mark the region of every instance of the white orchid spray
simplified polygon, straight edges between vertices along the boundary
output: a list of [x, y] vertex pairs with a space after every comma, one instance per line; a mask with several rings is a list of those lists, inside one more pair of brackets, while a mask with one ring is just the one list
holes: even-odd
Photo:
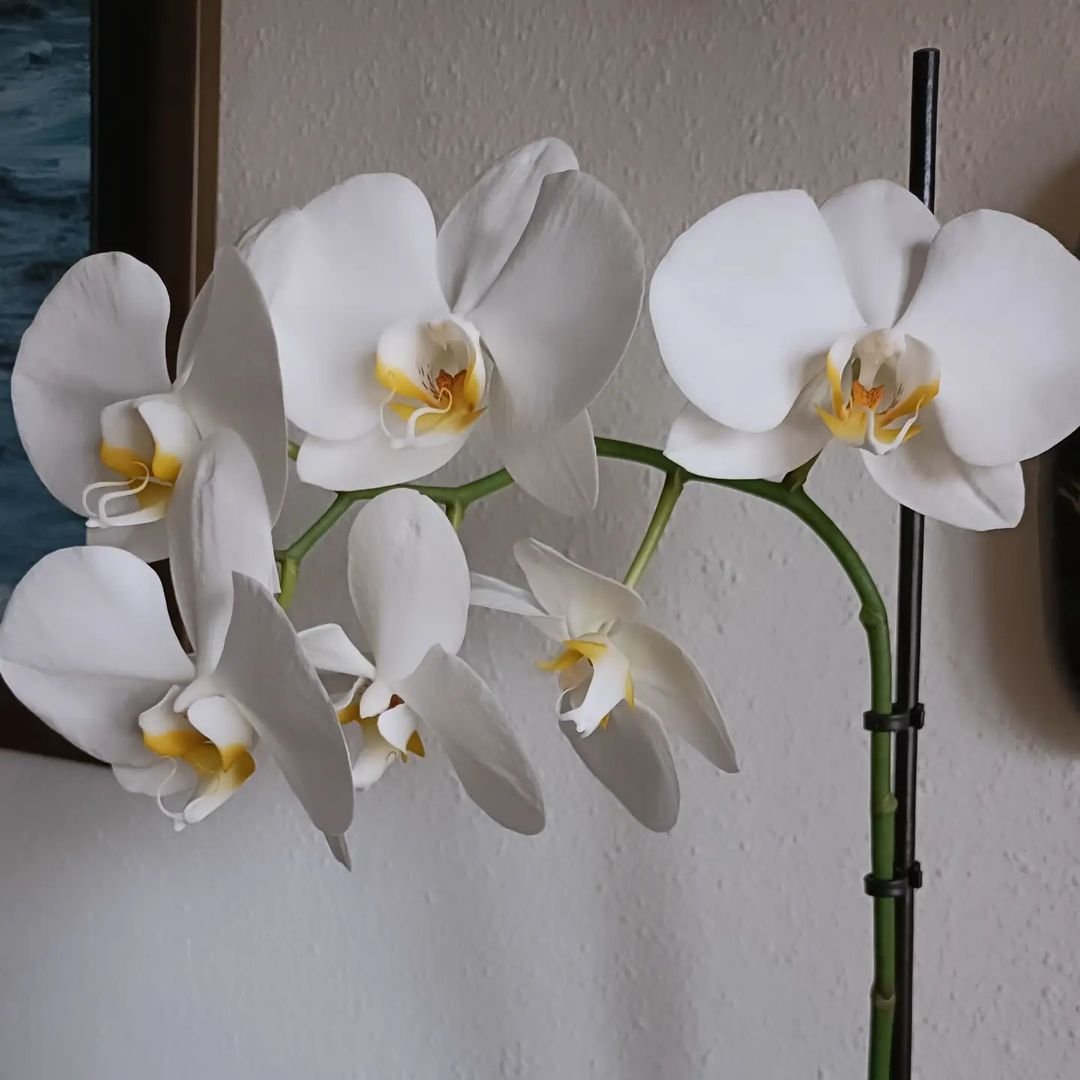
[[378, 496], [359, 513], [349, 533], [348, 584], [360, 629], [372, 648], [372, 663], [337, 625], [321, 625], [301, 632], [300, 639], [315, 667], [328, 675], [346, 675], [347, 686], [334, 702], [351, 746], [355, 787], [365, 790], [377, 781], [392, 763], [426, 755], [421, 725], [436, 735], [469, 796], [493, 819], [513, 831], [532, 835], [544, 827], [544, 806], [538, 782], [492, 691], [475, 671], [456, 655], [465, 637], [471, 583], [465, 554], [455, 531], [440, 507], [416, 491], [396, 490]]
[[201, 441], [177, 481], [169, 517], [169, 555], [176, 600], [193, 656], [173, 631], [160, 581], [152, 569], [131, 553], [110, 547], [67, 548], [44, 557], [15, 588], [0, 626], [0, 674], [22, 702], [74, 745], [110, 764], [117, 781], [129, 791], [151, 796], [179, 828], [204, 820], [252, 777], [262, 750], [278, 762], [300, 803], [340, 860], [347, 862], [344, 834], [351, 822], [353, 795], [347, 752], [333, 706], [271, 591], [276, 579], [268, 513], [259, 474], [241, 439], [224, 431]]
[[810, 460], [832, 440], [858, 447], [870, 475], [891, 497], [921, 513], [967, 529], [1015, 526], [1024, 510], [1024, 484], [1019, 462], [1044, 452], [1075, 429], [1080, 412], [1080, 307], [1080, 264], [1053, 236], [1019, 218], [989, 210], [964, 214], [942, 227], [919, 199], [893, 183], [879, 179], [845, 189], [818, 208], [804, 191], [780, 191], [740, 196], [706, 215], [675, 241], [651, 280], [650, 309], [664, 364], [690, 403], [672, 428], [665, 453], [688, 469], [711, 477], [740, 478], [778, 476]]
[[217, 256], [213, 273], [197, 299], [181, 331], [175, 382], [169, 380], [165, 342], [170, 302], [164, 285], [155, 272], [130, 256], [115, 252], [90, 256], [74, 265], [49, 294], [22, 340], [12, 376], [12, 402], [20, 439], [35, 470], [54, 497], [88, 521], [88, 542], [124, 547], [150, 562], [168, 555], [165, 520], [178, 476], [205, 437], [224, 429], [240, 435], [256, 463], [265, 497], [275, 520], [282, 505], [287, 475], [286, 432], [275, 338], [260, 290], [235, 249], [223, 248]]
[[666, 732], [679, 735], [722, 772], [737, 773], [735, 752], [715, 698], [696, 664], [674, 641], [642, 621], [645, 603], [633, 589], [575, 563], [539, 541], [530, 539], [517, 542], [513, 552], [532, 593], [489, 576], [472, 574], [472, 604], [521, 616], [560, 648], [555, 658], [539, 662], [540, 668], [559, 674], [557, 713], [562, 731], [587, 767], [643, 825], [655, 831], [669, 831], [676, 824], [680, 800], [678, 778]]
[[288, 418], [306, 433], [296, 462], [301, 481], [333, 490], [371, 488], [411, 481], [434, 471], [455, 456], [482, 415], [489, 415], [499, 457], [519, 485], [553, 509], [573, 514], [596, 506], [598, 481], [593, 432], [587, 408], [614, 372], [638, 319], [645, 284], [641, 241], [613, 193], [579, 168], [572, 150], [556, 138], [528, 144], [494, 167], [459, 201], [438, 231], [426, 198], [410, 180], [395, 174], [359, 175], [320, 195], [302, 209], [287, 211], [253, 230], [242, 246], [268, 301], [279, 343]]
[[[48, 554], [14, 590], [0, 626], [0, 673], [21, 701], [77, 746], [108, 764], [124, 788], [152, 797], [178, 828], [206, 819], [272, 758], [343, 864], [356, 789], [365, 790], [439, 743], [470, 798], [501, 826], [531, 835], [546, 821], [541, 789], [514, 731], [526, 718], [505, 714], [481, 676], [461, 658], [470, 604], [522, 616], [555, 646], [540, 665], [558, 676], [557, 723], [585, 765], [646, 828], [674, 828], [681, 800], [669, 736], [678, 735], [721, 772], [736, 772], [735, 752], [718, 704], [699, 667], [678, 644], [647, 624], [637, 586], [687, 485], [729, 488], [789, 511], [828, 547], [856, 594], [869, 655], [873, 883], [894, 886], [893, 703], [888, 612], [871, 573], [843, 532], [806, 491], [819, 454], [834, 441], [857, 448], [879, 487], [913, 510], [977, 531], [1016, 524], [1024, 506], [1021, 462], [1052, 446], [1080, 422], [1080, 265], [1045, 232], [1012, 216], [982, 210], [943, 224], [898, 186], [881, 180], [853, 186], [818, 207], [804, 191], [744, 195], [709, 213], [675, 241], [651, 280], [650, 309], [664, 365], [690, 401], [670, 432], [666, 451], [594, 435], [588, 410], [617, 367], [638, 320], [645, 274], [640, 240], [614, 193], [582, 171], [565, 143], [549, 138], [523, 146], [486, 173], [437, 228], [427, 199], [398, 174], [363, 174], [261, 224], [222, 253], [185, 323], [172, 382], [164, 353], [169, 299], [153, 271], [123, 254], [93, 256], [74, 266], [48, 297], [23, 340], [11, 383], [19, 435], [38, 474], [57, 499], [88, 519], [88, 546]], [[657, 505], [623, 583], [591, 571], [532, 539], [514, 547], [528, 590], [470, 572], [457, 529], [473, 503], [515, 483], [552, 509], [570, 514], [596, 506], [599, 456], [638, 463], [664, 474]], [[362, 502], [332, 580], [354, 609], [331, 622], [329, 595], [310, 590], [325, 610], [299, 634], [288, 617], [304, 558]], [[889, 1076], [896, 927], [890, 894], [876, 893], [872, 1080]], [[299, 481], [337, 493], [282, 552], [270, 542], [287, 481], [286, 415], [303, 435], [295, 454]], [[486, 416], [503, 469], [456, 487], [414, 483], [448, 462]], [[167, 557], [181, 625], [173, 629], [159, 578], [145, 561]]]

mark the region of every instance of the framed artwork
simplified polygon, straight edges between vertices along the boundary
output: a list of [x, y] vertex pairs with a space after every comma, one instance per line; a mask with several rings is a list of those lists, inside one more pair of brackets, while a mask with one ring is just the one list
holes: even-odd
[[[216, 194], [220, 0], [182, 0], [167, 4], [125, 0], [0, 0], [0, 293], [5, 301], [0, 307], [0, 609], [25, 571], [48, 551], [83, 542], [83, 522], [54, 500], [37, 478], [21, 448], [11, 408], [10, 378], [20, 339], [45, 295], [69, 266], [92, 250], [123, 250], [151, 265], [166, 282], [172, 303], [170, 338], [173, 346], [185, 313], [213, 261]], [[0, 747], [79, 759], [83, 756], [25, 710], [0, 683]]]

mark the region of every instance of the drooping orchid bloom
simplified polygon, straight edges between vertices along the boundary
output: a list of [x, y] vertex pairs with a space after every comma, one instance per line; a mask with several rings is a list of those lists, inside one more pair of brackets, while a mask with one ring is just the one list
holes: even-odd
[[33, 467], [55, 498], [88, 520], [88, 542], [126, 548], [148, 561], [164, 558], [168, 548], [165, 520], [177, 479], [204, 437], [225, 429], [237, 432], [256, 461], [265, 498], [275, 520], [282, 504], [287, 473], [286, 431], [275, 340], [261, 293], [236, 249], [220, 249], [213, 272], [182, 327], [175, 383], [168, 377], [165, 342], [170, 302], [164, 285], [154, 271], [125, 253], [89, 255], [74, 265], [49, 294], [23, 337], [12, 375], [12, 400], [19, 435]]
[[221, 432], [202, 440], [177, 479], [167, 524], [172, 579], [183, 626], [195, 652], [190, 656], [172, 628], [161, 583], [153, 570], [130, 552], [106, 546], [63, 549], [45, 556], [16, 586], [0, 624], [0, 675], [28, 708], [80, 749], [110, 764], [119, 783], [129, 791], [151, 796], [179, 828], [203, 820], [251, 778], [263, 749], [276, 760], [311, 821], [326, 835], [337, 858], [348, 864], [343, 836], [352, 819], [353, 792], [347, 751], [333, 706], [271, 590], [276, 580], [268, 512], [258, 472], [244, 444], [235, 433]]
[[518, 614], [560, 647], [554, 658], [539, 663], [540, 668], [558, 673], [560, 690], [557, 709], [561, 729], [587, 767], [643, 825], [655, 831], [668, 831], [676, 825], [680, 787], [666, 732], [676, 733], [721, 771], [737, 772], [735, 753], [715, 698], [694, 661], [664, 634], [640, 621], [646, 605], [633, 589], [579, 565], [534, 539], [517, 542], [513, 551], [531, 592], [484, 575], [472, 574], [472, 605]]
[[1019, 462], [1043, 452], [1072, 431], [1080, 414], [1080, 263], [1048, 233], [1018, 218], [989, 210], [965, 214], [942, 226], [917, 198], [893, 183], [878, 179], [846, 189], [818, 208], [804, 191], [780, 191], [740, 196], [706, 215], [676, 240], [653, 276], [649, 308], [665, 365], [690, 402], [671, 430], [665, 453], [689, 469], [712, 477], [753, 478], [783, 474], [810, 459], [832, 440], [857, 447], [872, 478], [891, 496], [914, 510], [964, 528], [985, 529], [1016, 525], [1024, 508], [1024, 486]]
[[412, 490], [400, 489], [379, 495], [359, 513], [349, 533], [348, 584], [362, 634], [371, 647], [373, 660], [368, 659], [337, 624], [318, 625], [298, 635], [314, 666], [329, 677], [347, 675], [344, 691], [334, 700], [353, 753], [353, 778], [358, 789], [368, 789], [396, 762], [426, 755], [421, 728], [433, 733], [445, 751], [467, 794], [500, 825], [524, 834], [537, 834], [544, 826], [544, 806], [538, 782], [492, 691], [475, 671], [456, 655], [464, 639], [469, 605], [470, 579], [464, 551], [448, 518], [435, 503]]
[[482, 415], [489, 415], [500, 459], [520, 485], [551, 508], [570, 513], [595, 507], [598, 483], [595, 449], [587, 408], [613, 374], [637, 321], [645, 282], [641, 241], [616, 197], [592, 176], [578, 171], [574, 152], [557, 138], [530, 143], [495, 166], [461, 199], [438, 231], [428, 202], [412, 181], [394, 174], [359, 175], [254, 229], [241, 244], [268, 301], [279, 342], [287, 415], [305, 433], [296, 464], [301, 481], [329, 489], [359, 489], [410, 481], [435, 470], [454, 457]]

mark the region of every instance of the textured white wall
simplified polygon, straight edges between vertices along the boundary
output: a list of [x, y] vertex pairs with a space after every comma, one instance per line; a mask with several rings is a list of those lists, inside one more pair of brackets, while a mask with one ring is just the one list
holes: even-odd
[[[546, 787], [549, 830], [536, 841], [504, 835], [468, 803], [439, 757], [395, 771], [359, 804], [353, 876], [338, 872], [269, 774], [207, 823], [176, 837], [146, 802], [121, 793], [103, 771], [6, 755], [0, 761], [0, 1075], [4, 1080], [254, 1078], [741, 1080], [848, 1080], [861, 1074], [868, 986], [869, 904], [859, 889], [867, 858], [863, 648], [852, 599], [831, 563], [793, 519], [720, 491], [689, 491], [643, 587], [656, 623], [680, 636], [704, 664], [727, 710], [745, 771], [724, 778], [683, 752], [683, 819], [670, 837], [646, 835], [583, 770], [554, 728], [550, 687], [532, 668], [540, 644], [521, 627], [479, 617], [467, 650], [511, 707]], [[221, 235], [359, 170], [398, 169], [420, 181], [441, 214], [488, 161], [537, 134], [560, 133], [624, 200], [655, 261], [683, 224], [745, 188], [800, 184], [821, 195], [861, 177], [905, 177], [908, 52], [930, 42], [945, 50], [940, 199], [944, 216], [983, 204], [1027, 214], [1069, 240], [1080, 230], [1080, 11], [1073, 1], [730, 0], [354, 0], [225, 0]], [[1034, 517], [1013, 534], [974, 538], [931, 526], [929, 532], [921, 853], [929, 876], [919, 904], [919, 1077], [1074, 1077], [1080, 1021], [1080, 830], [1080, 719], [1055, 678], [1041, 635]], [[516, 494], [502, 493], [468, 517], [463, 535], [477, 569], [511, 574], [510, 541], [530, 532], [613, 574], [626, 566], [657, 483], [631, 466], [606, 465], [601, 507], [591, 522], [560, 521]], [[678, 406], [645, 325], [597, 413], [598, 429], [658, 443]], [[811, 487], [843, 521], [885, 583], [892, 580], [896, 512], [840, 453], [816, 472]], [[488, 465], [486, 442], [480, 439], [451, 471], [464, 479]]]

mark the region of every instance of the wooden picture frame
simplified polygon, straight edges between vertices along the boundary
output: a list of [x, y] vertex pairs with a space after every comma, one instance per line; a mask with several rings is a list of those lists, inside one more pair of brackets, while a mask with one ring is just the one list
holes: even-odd
[[[169, 329], [169, 352], [173, 354], [183, 320], [198, 287], [212, 268], [215, 243], [220, 39], [220, 0], [177, 0], [167, 3], [138, 0], [90, 0], [90, 90], [91, 96], [90, 251], [124, 250], [154, 268], [168, 287], [172, 308]], [[93, 762], [26, 710], [0, 681], [0, 748]]]

